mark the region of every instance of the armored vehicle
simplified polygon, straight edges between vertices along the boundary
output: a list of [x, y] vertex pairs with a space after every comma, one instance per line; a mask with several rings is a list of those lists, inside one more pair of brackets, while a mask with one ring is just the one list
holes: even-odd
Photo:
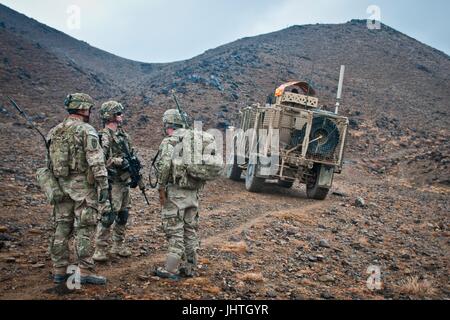
[[228, 154], [226, 173], [228, 178], [237, 181], [241, 179], [241, 173], [246, 173], [245, 182], [247, 190], [251, 192], [261, 192], [265, 183], [270, 180], [285, 188], [291, 188], [296, 180], [306, 185], [307, 197], [313, 199], [324, 200], [332, 186], [334, 174], [342, 171], [344, 149], [349, 121], [347, 117], [338, 116], [339, 96], [335, 112], [326, 111], [319, 107], [319, 101], [313, 88], [306, 82], [297, 81], [282, 84], [263, 107], [258, 104], [246, 107], [240, 111], [236, 126], [232, 128], [233, 149]]

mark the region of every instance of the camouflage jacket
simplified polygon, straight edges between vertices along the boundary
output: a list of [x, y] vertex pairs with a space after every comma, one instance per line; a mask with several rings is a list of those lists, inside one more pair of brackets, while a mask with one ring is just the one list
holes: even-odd
[[94, 185], [95, 182], [100, 189], [108, 188], [107, 179], [107, 173], [104, 154], [99, 142], [99, 137], [97, 132], [91, 125], [80, 120], [68, 117], [61, 123], [52, 129], [48, 134], [47, 139], [50, 144], [50, 159], [47, 159], [49, 167], [52, 168], [54, 175], [59, 178], [71, 181], [70, 177], [77, 176], [84, 177], [83, 181], [78, 181], [84, 185]]
[[100, 131], [101, 137], [101, 143], [105, 156], [106, 162], [106, 166], [108, 170], [109, 176], [113, 181], [120, 182], [127, 182], [130, 177], [128, 170], [123, 170], [123, 161], [125, 152], [123, 148], [122, 144], [124, 144], [132, 154], [136, 154], [133, 148], [130, 136], [120, 127], [116, 132], [108, 128], [104, 128], [104, 129]]

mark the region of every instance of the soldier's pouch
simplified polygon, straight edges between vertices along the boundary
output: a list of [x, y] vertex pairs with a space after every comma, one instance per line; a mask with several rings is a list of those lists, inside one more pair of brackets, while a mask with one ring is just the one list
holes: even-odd
[[36, 173], [36, 177], [38, 184], [42, 190], [45, 194], [49, 203], [54, 205], [63, 201], [65, 195], [60, 186], [56, 178], [52, 172], [46, 167], [38, 169]]
[[98, 220], [98, 211], [95, 209], [91, 207], [86, 207], [86, 208], [82, 210], [79, 220], [79, 226], [82, 227], [91, 227], [96, 225]]

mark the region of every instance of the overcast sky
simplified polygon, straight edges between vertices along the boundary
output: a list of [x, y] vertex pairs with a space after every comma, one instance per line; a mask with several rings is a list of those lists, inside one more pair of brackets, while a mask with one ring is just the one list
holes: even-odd
[[[355, 18], [366, 19], [372, 15], [366, 12], [369, 5], [377, 5], [380, 9], [381, 21], [404, 33], [438, 49], [450, 55], [450, 0], [430, 0], [426, 1], [410, 0], [307, 0], [142, 0], [0, 0], [5, 5], [50, 26], [97, 47], [120, 56], [135, 60], [149, 62], [167, 62], [188, 59], [205, 51], [241, 38], [279, 30], [294, 25], [317, 23], [343, 23]], [[76, 5], [80, 10], [80, 28], [76, 30], [76, 14], [67, 12], [71, 5]]]

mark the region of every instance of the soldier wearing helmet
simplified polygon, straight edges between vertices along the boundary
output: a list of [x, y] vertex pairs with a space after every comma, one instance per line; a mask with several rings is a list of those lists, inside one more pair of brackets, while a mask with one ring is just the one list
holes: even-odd
[[[109, 259], [107, 251], [111, 227], [112, 229], [112, 246], [110, 251], [111, 255], [121, 257], [128, 257], [132, 254], [130, 250], [125, 244], [125, 240], [126, 226], [129, 218], [130, 202], [130, 183], [129, 164], [124, 157], [124, 146], [133, 153], [133, 149], [130, 137], [125, 131], [122, 126], [124, 118], [124, 107], [119, 103], [115, 101], [110, 101], [102, 104], [100, 112], [104, 127], [101, 131], [101, 143], [106, 159], [106, 164], [110, 186], [111, 211], [104, 214], [97, 226], [96, 241], [96, 249], [93, 257], [96, 262], [105, 262]], [[145, 189], [142, 179], [139, 184], [140, 189]]]
[[63, 199], [55, 204], [53, 212], [54, 233], [51, 239], [50, 252], [54, 268], [53, 277], [55, 283], [64, 283], [68, 277], [67, 269], [71, 264], [69, 260], [69, 240], [73, 234], [75, 238], [76, 256], [76, 262], [81, 270], [81, 283], [100, 284], [105, 284], [107, 279], [94, 274], [94, 263], [92, 256], [94, 249], [94, 244], [93, 240], [98, 216], [98, 212], [109, 211], [107, 171], [106, 169], [103, 150], [100, 146], [98, 133], [89, 123], [91, 110], [94, 106], [94, 100], [88, 95], [80, 92], [67, 96], [64, 103], [69, 115], [63, 122], [52, 129], [48, 134], [49, 148], [48, 165], [57, 181], [64, 195]]
[[197, 251], [199, 247], [199, 242], [197, 234], [199, 217], [198, 206], [198, 191], [201, 186], [193, 182], [191, 188], [181, 187], [178, 185], [179, 181], [174, 181], [174, 168], [172, 164], [176, 147], [182, 140], [187, 128], [183, 118], [179, 111], [174, 109], [170, 109], [165, 112], [163, 116], [164, 134], [165, 136], [159, 148], [158, 158], [155, 162], [158, 174], [158, 187], [160, 198], [160, 202], [162, 209], [162, 222], [165, 233], [169, 243], [168, 253], [166, 257], [165, 267], [156, 269], [156, 275], [163, 278], [168, 278], [173, 280], [177, 280], [182, 276], [193, 276], [195, 268], [197, 264]]

